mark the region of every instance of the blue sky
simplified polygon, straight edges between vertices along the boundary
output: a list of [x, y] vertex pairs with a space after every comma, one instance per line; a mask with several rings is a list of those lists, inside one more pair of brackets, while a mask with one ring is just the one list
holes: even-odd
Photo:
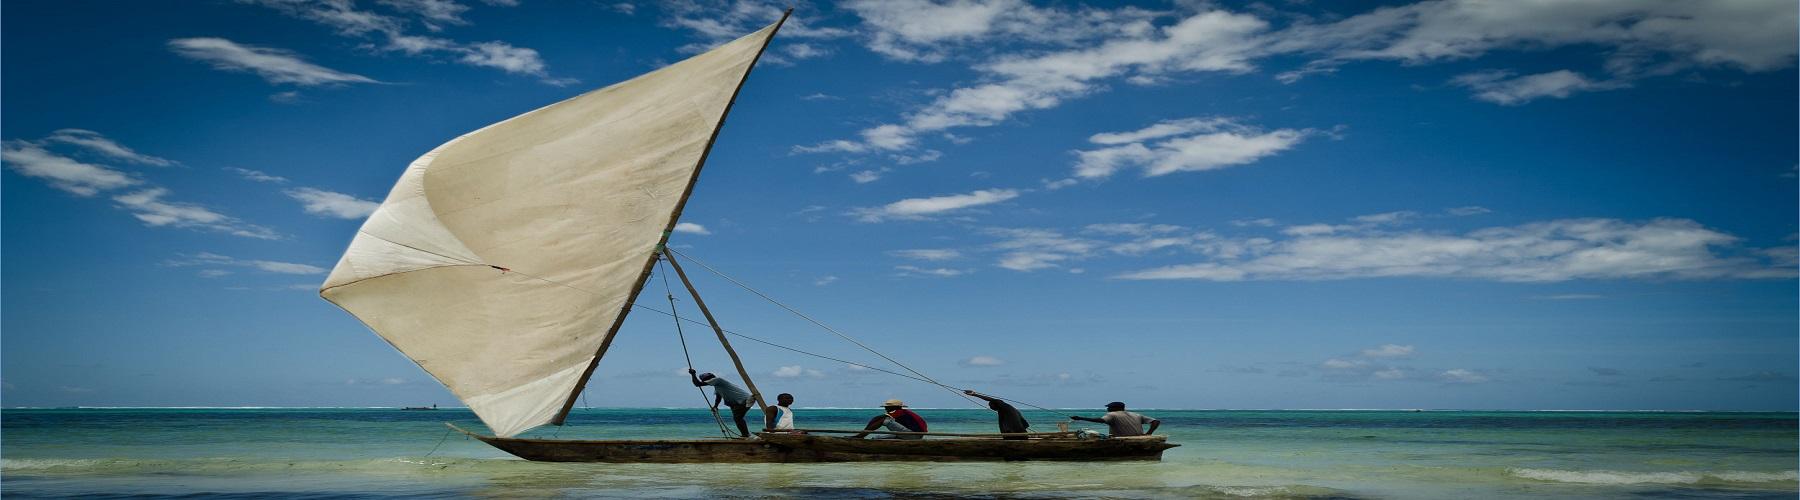
[[[1446, 0], [1381, 5], [1295, 2], [1054, 3], [906, 1], [801, 4], [750, 79], [718, 141], [673, 245], [944, 381], [1049, 406], [1096, 406], [1110, 399], [1163, 408], [1796, 409], [1796, 12], [1792, 1], [1519, 3]], [[774, 2], [322, 1], [252, 0], [208, 2], [7, 2], [3, 32], [3, 328], [0, 397], [7, 406], [381, 406], [456, 403], [447, 391], [350, 317], [316, 296], [317, 283], [410, 160], [457, 135], [560, 99], [644, 73], [775, 20]], [[865, 406], [895, 396], [925, 407], [967, 404], [933, 387], [740, 341], [738, 346], [765, 392], [795, 392], [802, 406]], [[670, 319], [640, 312], [630, 317], [585, 397], [594, 406], [692, 406]], [[739, 332], [881, 367], [878, 360], [690, 265], [722, 323]], [[700, 368], [729, 372], [723, 352], [688, 327]], [[641, 303], [666, 309], [656, 280]]]

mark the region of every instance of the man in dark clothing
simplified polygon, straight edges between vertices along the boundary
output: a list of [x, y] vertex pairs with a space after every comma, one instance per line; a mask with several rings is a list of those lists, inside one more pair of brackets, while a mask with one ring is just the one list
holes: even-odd
[[729, 407], [736, 425], [743, 437], [748, 438], [750, 434], [747, 425], [746, 416], [754, 399], [750, 393], [730, 382], [718, 377], [711, 373], [702, 373], [696, 376], [696, 370], [691, 368], [687, 370], [694, 386], [699, 387], [710, 386], [714, 388], [715, 397], [712, 403], [712, 409], [716, 410], [721, 403]]
[[[1015, 407], [999, 398], [983, 394], [970, 390], [965, 390], [964, 394], [982, 399], [988, 402], [990, 408], [998, 414], [998, 425], [1001, 433], [1028, 433], [1029, 424]], [[1002, 439], [1013, 440], [1025, 440], [1027, 436], [1006, 436]]]

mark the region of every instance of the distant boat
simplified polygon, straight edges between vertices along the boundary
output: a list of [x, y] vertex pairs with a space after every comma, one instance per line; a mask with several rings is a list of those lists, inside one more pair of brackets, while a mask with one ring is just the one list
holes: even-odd
[[771, 411], [724, 334], [666, 245], [723, 123], [752, 68], [792, 10], [772, 25], [684, 61], [481, 128], [437, 147], [410, 164], [380, 207], [362, 225], [319, 293], [347, 311], [446, 386], [495, 434], [490, 436], [457, 429], [509, 453], [529, 460], [608, 462], [770, 462], [1047, 459], [1080, 460], [1158, 459], [1169, 445], [1162, 436], [1084, 440], [1071, 433], [1034, 433], [1022, 436], [921, 433], [933, 439], [865, 440], [815, 435], [857, 432], [824, 430], [805, 435], [762, 433], [759, 439], [621, 440], [544, 440], [513, 437], [540, 425], [562, 425], [660, 259], [673, 267], [736, 366], [753, 399], [766, 415]]
[[437, 405], [434, 404], [428, 407], [404, 407], [400, 410], [407, 411], [428, 411], [437, 410]]

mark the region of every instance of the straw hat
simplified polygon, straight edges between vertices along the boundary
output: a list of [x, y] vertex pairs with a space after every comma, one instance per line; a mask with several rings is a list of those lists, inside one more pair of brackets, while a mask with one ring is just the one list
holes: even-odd
[[889, 399], [884, 402], [881, 406], [886, 407], [891, 406], [895, 406], [902, 407], [906, 406], [901, 400], [897, 399]]

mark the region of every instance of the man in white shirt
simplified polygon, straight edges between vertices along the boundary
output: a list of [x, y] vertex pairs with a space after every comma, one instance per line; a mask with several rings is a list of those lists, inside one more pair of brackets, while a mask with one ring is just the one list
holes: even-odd
[[794, 403], [793, 395], [786, 393], [782, 393], [777, 396], [777, 405], [773, 408], [776, 409], [773, 422], [768, 428], [779, 431], [792, 431], [795, 429], [793, 419], [793, 413], [790, 406]]
[[[1108, 424], [1111, 437], [1122, 437], [1146, 435], [1151, 435], [1161, 425], [1159, 420], [1136, 413], [1125, 411], [1125, 404], [1121, 402], [1112, 402], [1107, 405], [1108, 412], [1100, 418], [1094, 418], [1075, 416], [1069, 416], [1073, 420], [1085, 421]], [[1145, 423], [1149, 424], [1148, 431], [1143, 428]]]

